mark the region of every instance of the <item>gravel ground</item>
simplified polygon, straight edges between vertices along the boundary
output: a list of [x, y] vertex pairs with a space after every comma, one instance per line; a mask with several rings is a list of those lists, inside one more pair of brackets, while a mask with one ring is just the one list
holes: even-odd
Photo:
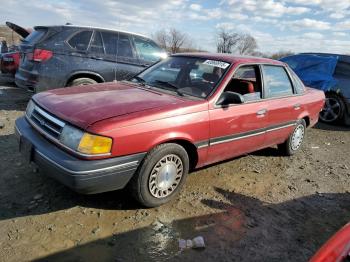
[[[320, 124], [309, 130], [307, 139], [301, 151], [293, 157], [280, 157], [276, 148], [271, 148], [202, 169], [190, 174], [180, 196], [167, 205], [152, 209], [141, 209], [129, 196], [127, 192], [119, 191], [87, 196], [76, 194], [38, 171], [35, 166], [22, 162], [14, 135], [14, 120], [22, 115], [30, 94], [3, 82], [0, 87], [0, 261], [26, 261], [30, 260], [45, 261], [307, 261], [325, 241], [350, 219], [350, 128]], [[207, 247], [202, 250], [178, 250], [178, 239], [191, 239], [197, 236], [203, 236]]]

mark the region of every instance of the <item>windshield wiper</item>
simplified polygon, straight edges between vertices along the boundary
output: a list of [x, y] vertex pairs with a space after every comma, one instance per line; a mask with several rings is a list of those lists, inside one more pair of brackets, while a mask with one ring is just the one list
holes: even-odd
[[166, 81], [156, 80], [153, 82], [160, 84], [164, 86], [170, 87], [171, 89], [171, 90], [175, 91], [178, 95], [183, 96], [185, 95], [177, 89], [180, 89], [175, 85], [171, 83]]
[[133, 80], [134, 79], [138, 81], [136, 82], [143, 86], [146, 86], [146, 81], [142, 78], [138, 76], [135, 76], [133, 77], [129, 80]]

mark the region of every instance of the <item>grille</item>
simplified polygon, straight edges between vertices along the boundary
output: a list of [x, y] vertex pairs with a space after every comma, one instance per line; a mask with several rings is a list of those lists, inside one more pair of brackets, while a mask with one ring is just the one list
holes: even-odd
[[37, 127], [54, 138], [59, 139], [60, 135], [65, 124], [65, 123], [53, 116], [47, 113], [43, 110], [36, 106], [32, 113], [30, 117], [30, 118]]

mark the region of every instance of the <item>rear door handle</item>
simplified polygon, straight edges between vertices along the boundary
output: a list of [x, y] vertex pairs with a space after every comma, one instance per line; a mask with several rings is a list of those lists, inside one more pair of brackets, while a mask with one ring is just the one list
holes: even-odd
[[295, 110], [299, 110], [301, 108], [301, 104], [297, 103], [299, 104], [296, 104], [293, 106]]
[[267, 113], [267, 109], [262, 109], [260, 110], [256, 113], [258, 116], [263, 116]]

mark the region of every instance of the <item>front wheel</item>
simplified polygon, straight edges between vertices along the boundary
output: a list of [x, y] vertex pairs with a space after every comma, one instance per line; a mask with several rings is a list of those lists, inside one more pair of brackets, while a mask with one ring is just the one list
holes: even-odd
[[90, 78], [79, 78], [72, 80], [68, 85], [68, 87], [76, 86], [87, 85], [96, 84], [98, 83], [94, 80]]
[[300, 119], [297, 123], [292, 133], [288, 138], [283, 144], [278, 145], [279, 150], [285, 155], [290, 156], [294, 154], [295, 154], [295, 152], [299, 150], [305, 137], [306, 131], [306, 123], [304, 119]]
[[186, 151], [181, 145], [170, 143], [163, 144], [156, 147], [148, 153], [132, 180], [130, 185], [133, 194], [137, 201], [138, 201], [143, 205], [147, 207], [154, 207], [159, 206], [169, 201], [177, 195], [181, 188], [187, 176], [189, 168], [189, 159]]

